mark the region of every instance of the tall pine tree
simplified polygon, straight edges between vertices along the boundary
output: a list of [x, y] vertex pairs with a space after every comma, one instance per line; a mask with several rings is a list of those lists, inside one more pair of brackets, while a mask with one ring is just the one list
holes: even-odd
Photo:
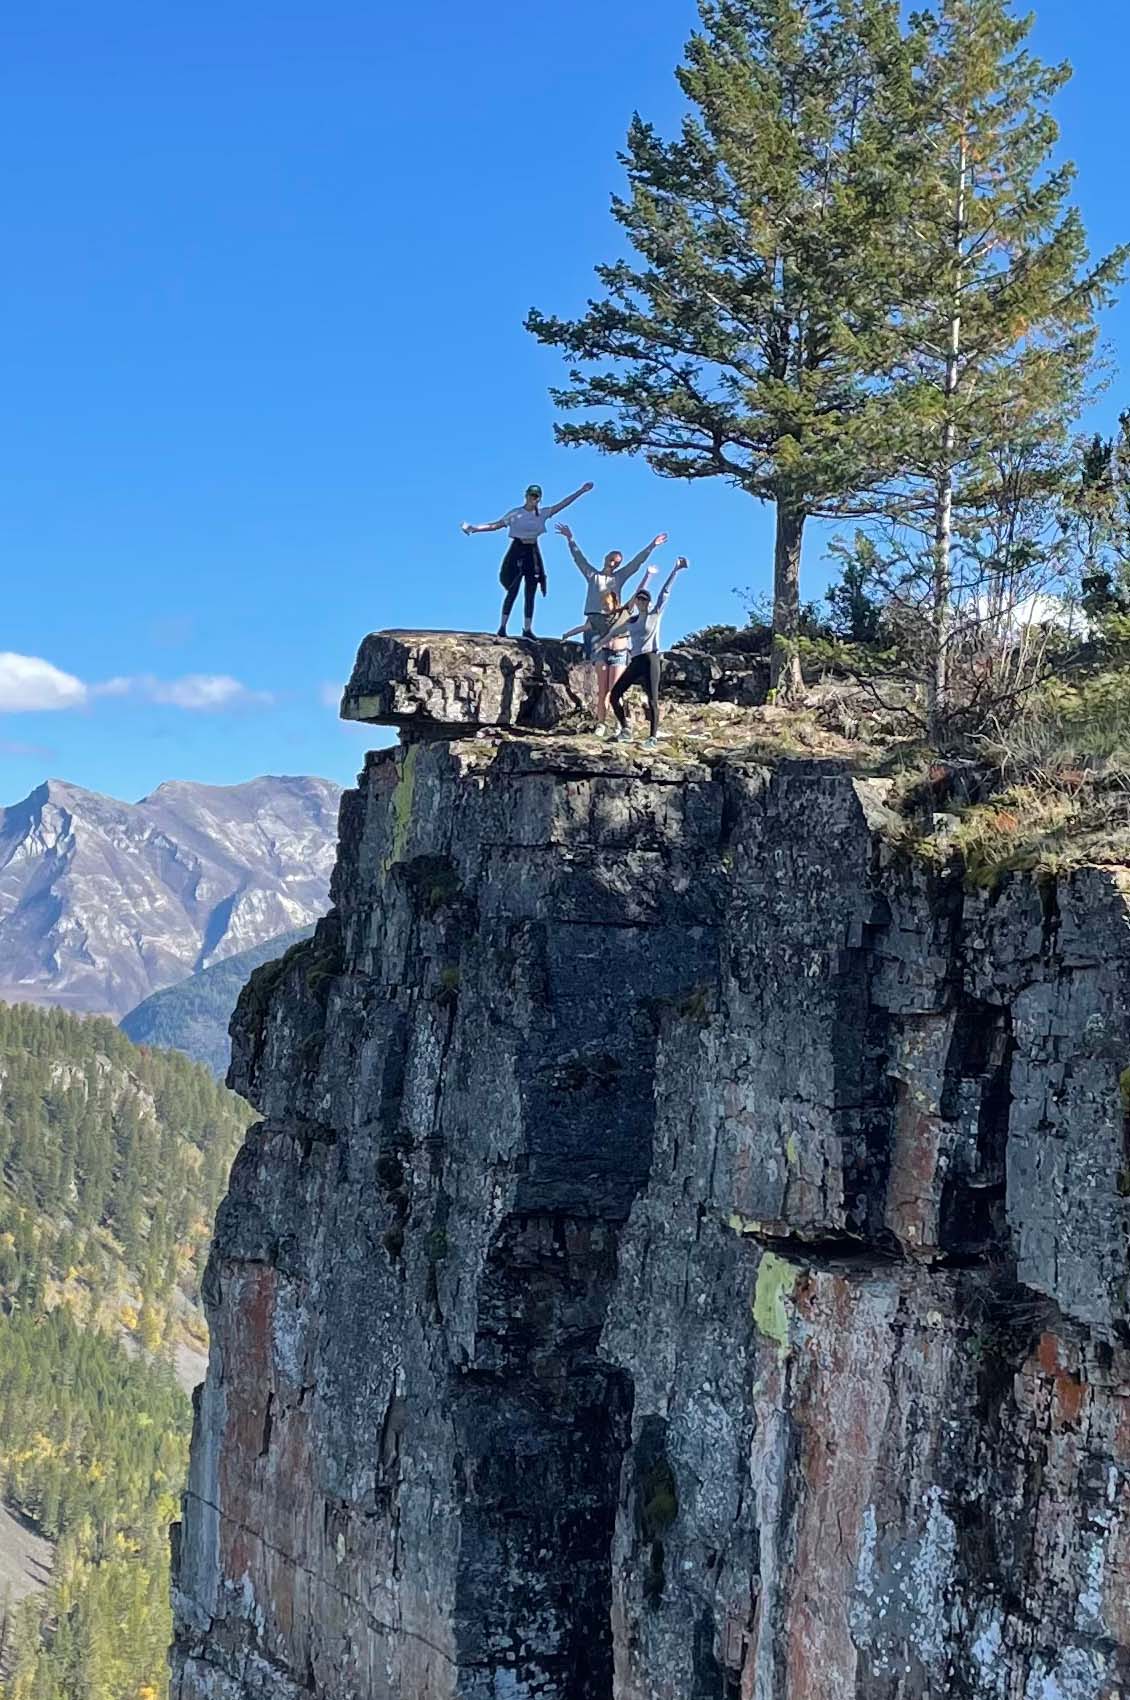
[[776, 508], [774, 684], [786, 696], [800, 683], [796, 653], [801, 547], [807, 518], [869, 513], [873, 494], [900, 470], [890, 451], [901, 434], [887, 422], [892, 321], [900, 298], [908, 193], [916, 161], [914, 64], [919, 32], [900, 30], [898, 0], [698, 0], [702, 27], [690, 40], [677, 78], [692, 108], [677, 139], [667, 141], [637, 114], [623, 156], [630, 194], [612, 205], [635, 256], [596, 269], [604, 294], [575, 322], [531, 312], [526, 325], [541, 342], [561, 348], [571, 363], [568, 388], [553, 391], [558, 406], [590, 416], [558, 426], [558, 440], [643, 456], [663, 476], [697, 478], [720, 476]]
[[914, 20], [924, 49], [917, 89], [921, 150], [913, 176], [910, 240], [901, 247], [906, 292], [893, 332], [903, 345], [897, 363], [905, 404], [890, 414], [908, 434], [899, 448], [908, 478], [887, 516], [903, 533], [896, 555], [903, 586], [918, 581], [925, 620], [925, 691], [930, 732], [940, 738], [950, 712], [962, 708], [952, 689], [952, 659], [975, 620], [1000, 597], [1001, 573], [1020, 586], [991, 532], [997, 515], [1017, 512], [1017, 466], [1031, 486], [1020, 497], [1037, 499], [1056, 484], [1055, 454], [1067, 460], [1070, 432], [1093, 374], [1097, 311], [1110, 299], [1124, 271], [1130, 249], [1123, 247], [1092, 265], [1079, 212], [1070, 204], [1074, 167], [1053, 159], [1059, 133], [1049, 105], [1070, 74], [1068, 66], [1045, 67], [1025, 46], [1032, 19], [1014, 16], [1011, 0], [940, 0], [937, 12]]

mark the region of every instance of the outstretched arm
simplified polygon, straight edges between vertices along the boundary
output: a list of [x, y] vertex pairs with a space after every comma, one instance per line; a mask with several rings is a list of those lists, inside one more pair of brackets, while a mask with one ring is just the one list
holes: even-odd
[[664, 607], [676, 578], [681, 571], [686, 569], [689, 564], [685, 557], [678, 557], [672, 570], [660, 591], [654, 605], [655, 611], [659, 611]]
[[563, 641], [581, 634], [590, 629], [589, 622], [585, 622], [568, 630], [562, 634]]
[[558, 532], [566, 538], [574, 562], [585, 578], [590, 580], [596, 576], [595, 570], [578, 546], [568, 525], [560, 524], [556, 528]]
[[506, 527], [508, 516], [504, 516], [493, 522], [476, 525], [462, 522], [461, 529], [466, 535], [496, 531]]
[[[644, 571], [641, 583], [634, 588], [637, 590], [643, 588], [647, 585], [649, 580], [659, 571], [655, 565], [648, 565]], [[621, 598], [625, 601], [630, 601], [635, 592], [634, 590], [626, 597]], [[618, 586], [618, 590], [622, 587]]]
[[561, 501], [549, 507], [541, 509], [544, 518], [552, 517], [577, 500], [581, 496], [592, 490], [593, 486], [591, 481], [586, 483], [576, 491]]
[[667, 540], [667, 533], [660, 533], [637, 554], [630, 559], [625, 565], [617, 570], [615, 576], [618, 592], [622, 586], [638, 569], [644, 565], [655, 548], [662, 546]]

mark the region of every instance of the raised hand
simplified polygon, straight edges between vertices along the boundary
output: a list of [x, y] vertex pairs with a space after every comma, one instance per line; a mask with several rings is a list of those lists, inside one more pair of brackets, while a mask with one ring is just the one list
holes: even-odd
[[581, 490], [582, 493], [589, 493], [594, 487], [593, 481], [589, 481], [582, 485]]
[[645, 579], [656, 575], [659, 569], [655, 564], [648, 564], [645, 575]]
[[680, 571], [688, 568], [689, 563], [686, 557], [680, 555], [675, 562], [675, 570]]
[[659, 533], [652, 541], [651, 547], [656, 548], [665, 544], [668, 539], [668, 533]]
[[567, 523], [557, 523], [556, 528], [557, 532], [565, 537], [568, 541], [572, 541], [572, 534], [571, 529]]
[[472, 535], [473, 528], [469, 522], [464, 521], [460, 523], [460, 528], [464, 535]]

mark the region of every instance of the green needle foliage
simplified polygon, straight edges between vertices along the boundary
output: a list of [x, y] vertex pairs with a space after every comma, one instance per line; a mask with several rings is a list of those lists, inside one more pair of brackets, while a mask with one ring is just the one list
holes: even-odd
[[[910, 238], [900, 246], [906, 294], [893, 331], [902, 345], [897, 363], [905, 404], [891, 413], [908, 432], [900, 449], [908, 480], [888, 516], [912, 534], [895, 553], [915, 569], [900, 576], [904, 591], [914, 586], [927, 633], [925, 677], [928, 723], [936, 738], [952, 707], [951, 650], [967, 646], [970, 609], [1013, 608], [1031, 598], [1033, 568], [1055, 566], [1056, 548], [1034, 549], [1031, 530], [1024, 551], [1010, 549], [1017, 514], [1034, 512], [1062, 487], [1071, 427], [1093, 381], [1097, 311], [1111, 300], [1130, 255], [1126, 245], [1092, 264], [1080, 215], [1070, 203], [1075, 168], [1054, 158], [1059, 133], [1049, 105], [1071, 73], [1066, 65], [1046, 67], [1026, 49], [1032, 19], [1015, 17], [1010, 0], [941, 0], [936, 14], [920, 14], [910, 25], [920, 44], [920, 151], [913, 175]], [[1054, 538], [1055, 526], [1044, 525], [1045, 542]]]
[[799, 571], [804, 524], [810, 516], [864, 515], [900, 469], [888, 410], [902, 401], [889, 382], [897, 349], [891, 331], [901, 298], [910, 189], [918, 155], [917, 31], [901, 31], [897, 0], [700, 0], [701, 30], [690, 38], [678, 79], [691, 108], [677, 139], [666, 141], [637, 114], [623, 156], [630, 193], [612, 205], [635, 256], [596, 268], [603, 292], [575, 322], [531, 312], [526, 325], [541, 342], [559, 347], [572, 363], [568, 387], [552, 392], [561, 409], [602, 415], [559, 425], [559, 441], [643, 456], [659, 475], [688, 478], [721, 477], [776, 508], [774, 681], [780, 698], [798, 686]]
[[1096, 433], [1080, 447], [1065, 523], [1079, 557], [1081, 601], [1088, 618], [1101, 624], [1108, 616], [1130, 613], [1130, 411], [1120, 414], [1117, 434], [1107, 439]]

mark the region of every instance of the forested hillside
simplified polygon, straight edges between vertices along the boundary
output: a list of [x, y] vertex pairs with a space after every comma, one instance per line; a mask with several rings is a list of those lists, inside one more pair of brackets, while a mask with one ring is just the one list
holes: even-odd
[[0, 1611], [0, 1695], [9, 1700], [155, 1700], [166, 1692], [165, 1653], [169, 1638], [167, 1528], [175, 1516], [186, 1462], [190, 1408], [172, 1370], [176, 1347], [205, 1341], [198, 1293], [213, 1218], [250, 1111], [202, 1068], [175, 1053], [138, 1049], [106, 1019], [82, 1020], [55, 1010], [0, 1006], [0, 1497], [56, 1546], [53, 1581], [45, 1594]]
[[255, 968], [284, 955], [293, 944], [310, 935], [312, 927], [290, 931], [218, 963], [151, 995], [121, 1019], [120, 1028], [135, 1044], [173, 1047], [207, 1066], [220, 1079], [225, 1077], [230, 1059], [229, 1022], [240, 992]]

